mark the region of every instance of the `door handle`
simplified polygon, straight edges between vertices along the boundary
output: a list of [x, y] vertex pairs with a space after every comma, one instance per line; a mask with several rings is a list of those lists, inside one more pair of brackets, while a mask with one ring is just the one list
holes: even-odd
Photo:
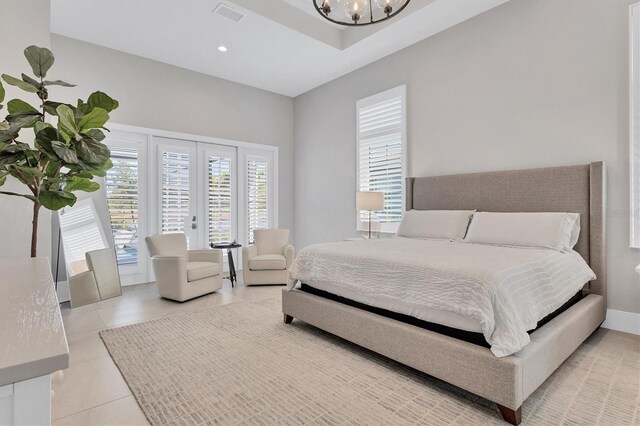
[[197, 229], [197, 225], [196, 216], [193, 216], [191, 227], [193, 229]]

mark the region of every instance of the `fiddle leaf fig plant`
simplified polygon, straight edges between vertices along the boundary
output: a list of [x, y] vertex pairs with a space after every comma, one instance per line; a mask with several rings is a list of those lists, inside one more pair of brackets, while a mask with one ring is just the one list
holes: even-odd
[[[28, 199], [33, 203], [33, 215], [31, 239], [31, 258], [37, 255], [37, 240], [39, 211], [42, 207], [54, 211], [74, 205], [77, 199], [74, 191], [92, 192], [98, 190], [100, 185], [92, 180], [97, 176], [104, 176], [112, 166], [109, 149], [103, 142], [110, 112], [118, 107], [118, 102], [102, 92], [93, 92], [85, 102], [79, 98], [76, 105], [51, 101], [48, 92], [49, 86], [74, 87], [74, 85], [60, 80], [46, 80], [47, 75], [55, 60], [53, 53], [48, 48], [29, 46], [23, 52], [32, 70], [34, 78], [23, 73], [19, 78], [2, 73], [0, 83], [0, 110], [4, 109], [5, 88], [2, 82], [20, 89], [37, 100], [36, 107], [22, 99], [11, 99], [5, 104], [8, 114], [0, 124], [0, 194]], [[2, 187], [9, 177], [15, 178], [26, 187], [24, 192], [5, 191]], [[57, 126], [49, 123], [50, 116], [57, 118]]]

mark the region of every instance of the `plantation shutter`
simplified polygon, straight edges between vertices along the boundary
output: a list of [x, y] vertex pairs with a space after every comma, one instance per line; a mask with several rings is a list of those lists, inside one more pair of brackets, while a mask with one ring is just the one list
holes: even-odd
[[185, 153], [163, 152], [162, 157], [161, 228], [161, 233], [170, 233], [185, 232], [184, 226], [185, 220], [190, 214], [190, 199], [189, 195], [190, 187], [190, 160], [189, 155]]
[[[376, 213], [381, 224], [400, 222], [403, 213], [404, 145], [404, 122], [403, 113], [404, 100], [402, 95], [397, 94], [374, 103], [362, 102], [358, 109], [358, 183], [359, 191], [379, 191], [384, 192], [384, 210]], [[366, 212], [361, 212], [361, 221], [366, 221]]]
[[255, 229], [265, 229], [269, 227], [268, 200], [268, 175], [269, 171], [268, 166], [268, 161], [265, 159], [249, 159], [247, 162], [247, 178], [248, 228], [248, 235], [250, 244], [254, 243], [254, 238], [253, 234]]
[[210, 242], [228, 242], [232, 240], [232, 189], [231, 184], [232, 162], [231, 158], [212, 156], [208, 156], [208, 236]]
[[111, 159], [113, 163], [113, 167], [107, 171], [105, 178], [105, 186], [113, 236], [116, 250], [118, 265], [134, 265], [138, 263], [138, 237], [139, 215], [138, 172], [138, 150], [135, 148], [111, 147]]

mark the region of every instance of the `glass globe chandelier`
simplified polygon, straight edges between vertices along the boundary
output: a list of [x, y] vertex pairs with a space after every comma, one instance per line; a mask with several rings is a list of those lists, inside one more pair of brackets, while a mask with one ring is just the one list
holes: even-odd
[[336, 24], [350, 26], [361, 26], [381, 22], [391, 18], [401, 12], [408, 4], [411, 0], [312, 0], [315, 8], [324, 18]]

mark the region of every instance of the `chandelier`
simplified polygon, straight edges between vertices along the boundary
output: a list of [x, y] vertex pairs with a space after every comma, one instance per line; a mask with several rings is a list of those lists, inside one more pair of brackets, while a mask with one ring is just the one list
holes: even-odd
[[336, 24], [350, 26], [361, 26], [381, 22], [391, 18], [399, 13], [406, 7], [410, 0], [312, 0], [315, 8], [324, 18]]

